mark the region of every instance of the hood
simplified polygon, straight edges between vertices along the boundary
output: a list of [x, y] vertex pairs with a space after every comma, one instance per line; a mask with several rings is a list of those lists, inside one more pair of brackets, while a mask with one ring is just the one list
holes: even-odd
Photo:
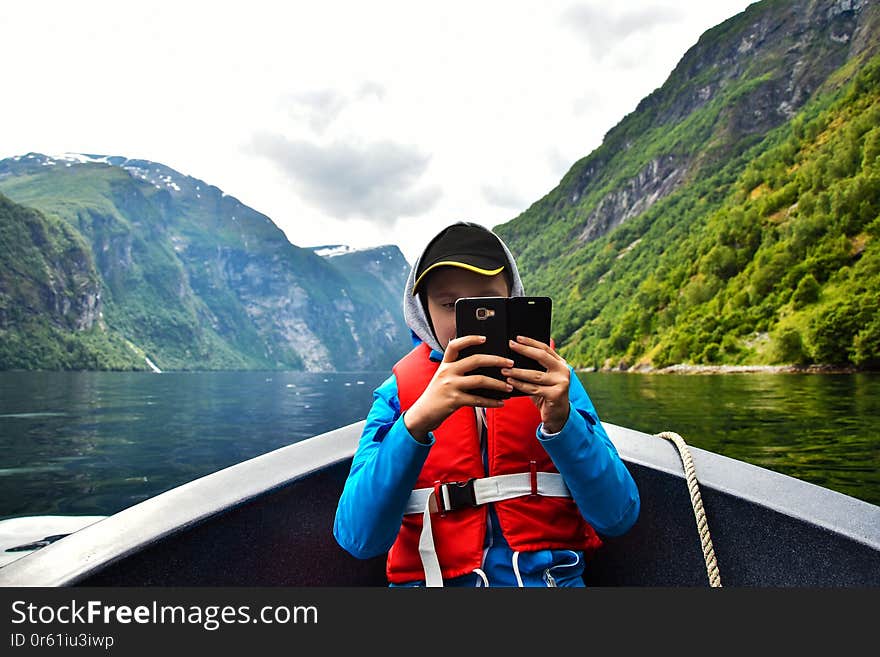
[[[403, 302], [404, 320], [416, 339], [427, 344], [433, 350], [443, 354], [444, 349], [440, 345], [434, 334], [427, 316], [426, 310], [422, 305], [419, 295], [413, 295], [415, 275], [418, 270], [420, 261], [424, 255], [424, 250], [415, 261], [408, 276], [404, 291]], [[496, 236], [507, 257], [508, 270], [511, 276], [511, 297], [518, 297], [525, 296], [523, 285], [513, 256], [505, 243]], [[456, 225], [479, 226], [471, 222], [456, 222]], [[430, 239], [425, 245], [430, 244]]]

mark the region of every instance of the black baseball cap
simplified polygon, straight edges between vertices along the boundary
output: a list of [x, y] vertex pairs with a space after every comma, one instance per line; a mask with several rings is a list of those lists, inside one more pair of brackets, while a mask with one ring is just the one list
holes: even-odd
[[456, 223], [444, 229], [428, 244], [419, 262], [415, 277], [412, 294], [416, 294], [419, 285], [432, 270], [444, 266], [457, 267], [488, 276], [492, 276], [504, 271], [508, 264], [507, 255], [499, 239], [489, 230], [479, 225], [468, 223]]

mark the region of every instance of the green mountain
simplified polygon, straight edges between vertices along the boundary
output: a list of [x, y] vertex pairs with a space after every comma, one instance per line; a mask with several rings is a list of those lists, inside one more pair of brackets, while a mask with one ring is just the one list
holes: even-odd
[[[0, 191], [15, 203], [4, 199], [3, 250], [0, 254], [0, 318], [0, 368], [147, 368], [150, 363], [163, 370], [258, 369], [350, 370], [386, 369], [411, 346], [399, 302], [408, 266], [399, 250], [392, 245], [333, 259], [293, 245], [270, 219], [213, 186], [155, 162], [94, 155], [49, 156], [33, 153], [0, 161]], [[54, 352], [70, 352], [69, 343], [81, 344], [88, 334], [95, 345], [81, 356], [55, 357]], [[347, 262], [356, 257], [378, 262], [354, 277]], [[47, 327], [33, 337], [29, 321]], [[39, 225], [49, 238], [42, 239], [32, 227]], [[397, 289], [395, 302], [389, 305], [386, 298]]]
[[557, 187], [513, 220], [495, 228], [517, 256], [528, 292], [555, 297], [554, 332], [562, 354], [575, 366], [601, 369], [660, 368], [674, 364], [826, 364], [873, 368], [880, 365], [880, 90], [880, 7], [876, 1], [762, 1], [706, 32], [681, 60], [665, 82], [606, 135], [601, 146], [573, 166]]
[[0, 361], [5, 369], [134, 369], [144, 366], [143, 354], [127, 346], [123, 340], [106, 329], [101, 317], [100, 282], [89, 247], [79, 235], [62, 221], [14, 203], [0, 194]]

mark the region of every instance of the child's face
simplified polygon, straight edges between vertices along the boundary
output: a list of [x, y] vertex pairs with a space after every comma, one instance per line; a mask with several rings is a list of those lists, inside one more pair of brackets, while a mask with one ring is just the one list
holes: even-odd
[[456, 299], [467, 297], [481, 297], [496, 296], [507, 297], [509, 293], [503, 272], [492, 276], [487, 276], [456, 267], [441, 267], [430, 274], [426, 282], [426, 292], [428, 309], [437, 339], [444, 349], [450, 340], [456, 337], [455, 310]]

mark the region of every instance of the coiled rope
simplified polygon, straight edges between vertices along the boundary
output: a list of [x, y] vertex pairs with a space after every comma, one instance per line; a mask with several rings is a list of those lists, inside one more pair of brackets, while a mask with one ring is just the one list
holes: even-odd
[[670, 441], [676, 446], [683, 465], [701, 543], [709, 581], [710, 587], [721, 587], [720, 576], [700, 492], [693, 460], [687, 445], [679, 434], [669, 431], [665, 431], [656, 435]]

